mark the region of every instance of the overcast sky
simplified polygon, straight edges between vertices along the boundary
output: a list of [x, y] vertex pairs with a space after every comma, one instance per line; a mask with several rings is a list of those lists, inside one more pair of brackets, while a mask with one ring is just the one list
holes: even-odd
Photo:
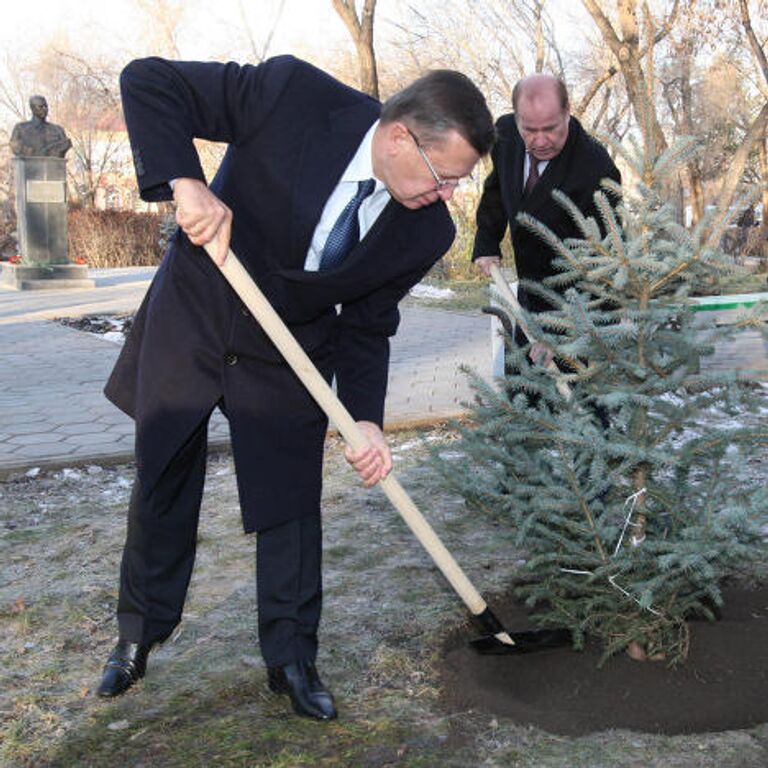
[[[39, 49], [50, 45], [80, 53], [87, 60], [117, 69], [134, 57], [169, 53], [152, 42], [152, 35], [160, 27], [152, 10], [162, 3], [154, 0], [7, 0], [0, 11], [0, 80], [14, 84], [15, 78], [9, 75], [35, 59]], [[180, 57], [188, 59], [254, 61], [246, 31], [250, 30], [260, 53], [268, 32], [276, 28], [267, 54], [292, 53], [320, 65], [333, 67], [333, 62], [354, 56], [354, 48], [349, 34], [328, 0], [284, 0], [283, 11], [275, 28], [279, 0], [183, 0], [184, 11], [177, 40]], [[438, 9], [450, 19], [452, 10], [466, 10], [466, 0], [378, 0], [375, 25], [377, 53], [386, 59], [388, 53], [387, 42], [403, 40], [403, 27], [413, 7], [428, 16]], [[547, 0], [561, 52], [565, 54], [584, 45], [584, 30], [593, 26], [589, 20], [585, 21], [582, 4], [573, 0]], [[24, 108], [16, 95], [15, 113]], [[574, 24], [573, 17], [581, 14], [581, 24]], [[242, 22], [242, 13], [247, 13], [248, 24]], [[0, 119], [7, 123], [7, 116], [3, 114]]]
[[[136, 49], [145, 30], [143, 17], [135, 0], [9, 0], [0, 11], [0, 46], [13, 56], [24, 50], [35, 49], [55, 35], [64, 34], [74, 43], [85, 46], [88, 52]], [[240, 5], [246, 8], [254, 30], [259, 30], [259, 18], [263, 16], [265, 29], [270, 26], [278, 5], [278, 0], [243, 0], [242, 5], [235, 0], [187, 0], [180, 46], [182, 55], [189, 58], [205, 58], [222, 56], [240, 19]], [[278, 53], [323, 42], [324, 47], [349, 43], [347, 32], [331, 6], [330, 0], [287, 0], [270, 52]], [[398, 6], [399, 0], [379, 0], [376, 19], [377, 25], [384, 24]]]
[[[115, 53], [118, 58], [136, 53], [150, 53], [141, 47], [146, 34], [146, 13], [140, 12], [138, 0], [7, 0], [0, 11], [0, 47], [3, 51], [2, 61], [36, 49], [55, 35], [64, 35], [87, 55], [107, 51]], [[180, 41], [181, 54], [186, 58], [220, 58], [244, 40], [239, 34], [241, 8], [246, 8], [251, 27], [257, 37], [271, 27], [280, 0], [185, 0], [186, 11]], [[296, 52], [300, 54], [321, 48], [325, 51], [337, 47], [352, 48], [349, 35], [331, 5], [331, 0], [285, 0], [285, 6], [269, 53]], [[394, 23], [406, 17], [405, 9], [410, 6], [420, 7], [418, 0], [377, 0], [376, 27], [377, 38], [388, 36]], [[556, 32], [563, 46], [573, 41], [571, 18], [575, 12], [584, 13], [580, 3], [569, 0], [549, 0], [548, 6], [557, 20]], [[463, 7], [466, 0], [444, 0], [442, 6], [447, 14], [452, 4]]]

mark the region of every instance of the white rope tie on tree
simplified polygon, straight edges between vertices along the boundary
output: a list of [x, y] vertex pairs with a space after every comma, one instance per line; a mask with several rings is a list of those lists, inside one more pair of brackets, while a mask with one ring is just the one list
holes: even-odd
[[[624, 504], [624, 508], [629, 507], [619, 539], [617, 543], [612, 557], [615, 557], [619, 552], [627, 530], [630, 527], [643, 527], [640, 524], [631, 522], [632, 517], [636, 506], [639, 500], [643, 498], [647, 491], [645, 487], [626, 498]], [[642, 601], [633, 595], [616, 582], [616, 574], [608, 576], [608, 581], [613, 587], [645, 609], [657, 616], [663, 616], [663, 614], [651, 606], [643, 606]], [[560, 572], [576, 575], [595, 576], [592, 571], [564, 568], [560, 568]], [[632, 536], [630, 540], [633, 547], [639, 546], [645, 539], [645, 533], [639, 538]]]
[[643, 607], [654, 615], [662, 617], [664, 614], [655, 609], [651, 606], [643, 606], [641, 600], [636, 597], [615, 582], [616, 575], [608, 576], [609, 583], [623, 594], [628, 597], [642, 607]]
[[[646, 494], [646, 488], [644, 487], [632, 495], [625, 500], [624, 509], [629, 505], [629, 510], [626, 516], [623, 528], [612, 557], [614, 557], [618, 554], [628, 527], [638, 527], [642, 528], [641, 524], [631, 522], [637, 502]], [[630, 540], [633, 546], [639, 546], [645, 539], [645, 533], [639, 538], [632, 536]]]

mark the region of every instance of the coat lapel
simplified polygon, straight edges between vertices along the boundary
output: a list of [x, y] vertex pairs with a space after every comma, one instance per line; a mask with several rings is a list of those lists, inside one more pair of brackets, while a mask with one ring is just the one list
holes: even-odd
[[291, 225], [292, 229], [291, 248], [291, 265], [297, 268], [303, 265], [312, 236], [325, 204], [358, 147], [367, 130], [378, 117], [380, 106], [372, 100], [365, 100], [358, 104], [331, 113], [326, 125], [308, 130], [301, 151], [292, 197]]
[[510, 176], [510, 188], [509, 193], [511, 197], [511, 210], [518, 210], [524, 207], [525, 202], [523, 199], [523, 174], [524, 168], [525, 146], [521, 140], [512, 142], [511, 147], [511, 156], [510, 167], [514, 170]]

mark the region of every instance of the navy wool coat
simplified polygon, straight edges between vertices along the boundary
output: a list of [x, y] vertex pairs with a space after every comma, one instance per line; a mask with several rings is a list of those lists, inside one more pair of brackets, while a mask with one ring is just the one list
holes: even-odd
[[[193, 138], [225, 142], [229, 147], [209, 188], [233, 210], [232, 249], [327, 379], [336, 374], [338, 395], [355, 419], [382, 423], [390, 341], [399, 324], [398, 302], [449, 248], [456, 231], [443, 202], [411, 211], [392, 199], [364, 238], [335, 272], [305, 272], [303, 267], [311, 238], [327, 199], [380, 110], [380, 103], [292, 56], [279, 56], [257, 66], [169, 61], [153, 58], [131, 62], [121, 74], [123, 103], [141, 197], [149, 202], [172, 199], [169, 179], [188, 177], [205, 180]], [[142, 491], [149, 492], [177, 451], [218, 403], [229, 416], [245, 530], [260, 530], [319, 509], [324, 416], [202, 249], [194, 246], [180, 230], [175, 235], [137, 315], [133, 329], [104, 391], [113, 402], [136, 420], [138, 478]]]
[[[550, 229], [561, 239], [582, 237], [581, 232], [566, 211], [551, 196], [554, 189], [560, 190], [587, 216], [593, 216], [600, 222], [593, 196], [605, 177], [621, 183], [620, 174], [605, 148], [587, 133], [576, 118], [570, 117], [568, 138], [561, 152], [549, 162], [529, 197], [523, 194], [523, 177], [525, 145], [518, 131], [513, 114], [506, 114], [497, 121], [497, 141], [492, 153], [493, 169], [485, 181], [483, 193], [477, 212], [477, 231], [473, 252], [473, 260], [483, 256], [500, 255], [500, 244], [509, 225], [517, 273], [520, 278], [538, 283], [556, 273], [552, 262], [556, 254], [536, 233], [516, 222], [517, 213], [528, 213]], [[521, 305], [533, 312], [553, 309], [544, 299], [526, 290], [521, 286], [518, 295]]]

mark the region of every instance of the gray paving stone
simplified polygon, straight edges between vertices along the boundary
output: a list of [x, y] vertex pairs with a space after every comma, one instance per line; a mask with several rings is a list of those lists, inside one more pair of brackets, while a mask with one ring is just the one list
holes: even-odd
[[41, 410], [22, 413], [13, 412], [9, 417], [4, 414], [1, 418], [3, 428], [8, 431], [15, 434], [22, 434], [41, 431], [48, 428], [51, 415]]
[[78, 420], [76, 421], [62, 419], [61, 423], [57, 424], [53, 427], [54, 431], [65, 435], [70, 434], [79, 434], [83, 433], [85, 427], [93, 423], [91, 419]]
[[46, 459], [50, 461], [56, 461], [67, 458], [71, 456], [71, 452], [63, 453], [59, 450], [52, 450], [50, 443], [42, 445], [32, 445], [18, 446], [13, 452], [13, 457], [15, 460], [22, 459], [33, 459], [37, 460]]
[[121, 437], [120, 433], [114, 434], [110, 432], [103, 432], [91, 433], [76, 435], [62, 436], [61, 441], [65, 447], [79, 445], [91, 445], [100, 447], [114, 442]]
[[51, 450], [56, 450], [56, 444], [64, 440], [64, 436], [49, 432], [42, 433], [37, 432], [32, 434], [27, 434], [17, 435], [12, 438], [12, 442], [18, 446], [39, 445], [48, 445]]

